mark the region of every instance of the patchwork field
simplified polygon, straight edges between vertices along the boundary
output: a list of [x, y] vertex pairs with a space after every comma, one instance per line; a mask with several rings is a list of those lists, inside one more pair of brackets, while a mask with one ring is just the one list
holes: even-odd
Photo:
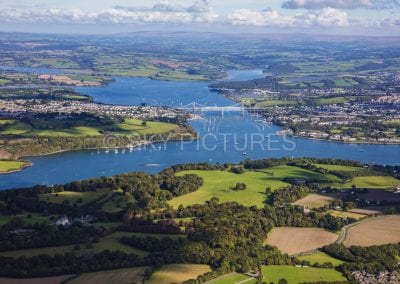
[[[201, 204], [215, 197], [219, 198], [221, 202], [231, 202], [235, 201], [246, 206], [254, 206], [263, 207], [266, 199], [265, 189], [269, 186], [273, 190], [289, 185], [282, 180], [285, 178], [302, 178], [312, 180], [317, 180], [328, 183], [340, 181], [337, 177], [329, 174], [325, 175], [297, 167], [291, 166], [279, 166], [277, 167], [256, 171], [246, 171], [242, 174], [235, 174], [228, 171], [183, 171], [176, 174], [179, 176], [190, 174], [196, 174], [200, 176], [204, 179], [204, 185], [198, 191], [175, 198], [169, 202], [175, 209], [181, 204], [185, 206], [196, 204]], [[235, 185], [237, 183], [245, 183], [248, 189], [241, 191], [233, 191], [228, 188]]]
[[303, 260], [308, 261], [312, 264], [317, 263], [322, 264], [328, 262], [332, 263], [335, 267], [340, 265], [344, 262], [342, 261], [332, 257], [327, 254], [323, 252], [317, 251], [319, 252], [315, 252], [308, 254], [303, 255], [296, 257], [300, 260]]
[[293, 203], [294, 205], [303, 206], [304, 206], [311, 209], [322, 207], [331, 203], [339, 199], [340, 199], [340, 194], [311, 194]]
[[208, 265], [186, 264], [172, 264], [170, 265], [165, 265], [160, 268], [154, 272], [149, 280], [144, 283], [149, 284], [161, 284], [180, 283], [190, 279], [196, 279], [198, 276], [210, 271], [212, 271]]
[[66, 282], [66, 283], [71, 284], [105, 284], [114, 283], [123, 284], [142, 283], [143, 279], [143, 274], [146, 268], [142, 267], [143, 268], [136, 268], [120, 269], [107, 271], [103, 271], [90, 273], [86, 273], [82, 274], [78, 277]]
[[270, 233], [267, 239], [266, 244], [273, 246], [275, 246], [284, 253], [291, 255], [302, 253], [318, 249], [324, 246], [332, 243], [336, 241], [338, 237], [338, 235], [324, 230], [319, 228], [306, 228], [284, 227], [275, 227]]
[[350, 246], [354, 245], [359, 246], [366, 246], [379, 245], [391, 243], [395, 243], [400, 242], [400, 215], [389, 215], [387, 216], [383, 216], [361, 222], [361, 223], [351, 227], [348, 230], [344, 243], [345, 246]]
[[308, 282], [327, 282], [342, 281], [346, 281], [346, 278], [339, 272], [333, 269], [328, 269], [308, 267], [281, 266], [272, 266], [268, 265], [262, 267], [263, 277], [264, 275], [263, 281], [266, 281], [268, 283], [278, 283], [280, 279], [286, 279], [288, 284], [294, 284]]

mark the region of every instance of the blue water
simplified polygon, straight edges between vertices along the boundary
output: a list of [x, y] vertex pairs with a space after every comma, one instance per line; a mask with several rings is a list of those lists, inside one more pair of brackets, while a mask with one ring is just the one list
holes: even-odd
[[[400, 165], [400, 145], [363, 145], [345, 144], [296, 138], [284, 139], [275, 135], [279, 127], [265, 124], [247, 114], [243, 115], [239, 113], [225, 113], [223, 117], [220, 113], [207, 113], [202, 120], [197, 120], [190, 123], [197, 130], [201, 138], [197, 141], [172, 142], [146, 146], [131, 152], [119, 153], [92, 150], [71, 152], [39, 157], [26, 158], [33, 162], [33, 166], [19, 172], [0, 176], [0, 189], [31, 186], [37, 184], [45, 184], [49, 185], [94, 177], [111, 175], [125, 172], [140, 171], [156, 173], [169, 166], [180, 163], [197, 162], [239, 162], [247, 158], [254, 159], [289, 156], [327, 157], [358, 160], [363, 162], [396, 165]], [[207, 83], [199, 82], [178, 82], [156, 81], [145, 78], [137, 78], [117, 77], [114, 82], [105, 87], [91, 88], [77, 88], [77, 90], [90, 95], [98, 102], [131, 105], [140, 104], [178, 106], [196, 102], [206, 105], [218, 105], [223, 106], [234, 104], [230, 100], [216, 93], [208, 91]], [[246, 74], [230, 73], [230, 79], [239, 79], [263, 76], [257, 71], [243, 72]]]

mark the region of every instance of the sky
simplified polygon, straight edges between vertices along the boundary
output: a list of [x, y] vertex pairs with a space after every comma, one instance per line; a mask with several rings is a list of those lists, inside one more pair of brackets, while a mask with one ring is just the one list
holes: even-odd
[[0, 0], [0, 31], [36, 32], [47, 33], [112, 33], [149, 30], [244, 32], [288, 33], [293, 32], [327, 34], [373, 35], [400, 36], [400, 0], [145, 0], [46, 0]]

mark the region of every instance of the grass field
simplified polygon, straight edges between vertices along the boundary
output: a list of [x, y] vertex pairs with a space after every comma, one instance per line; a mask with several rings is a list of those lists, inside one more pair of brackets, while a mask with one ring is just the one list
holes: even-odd
[[322, 264], [328, 262], [332, 263], [335, 267], [340, 265], [344, 262], [342, 261], [332, 257], [327, 254], [323, 252], [317, 251], [319, 252], [315, 252], [308, 254], [303, 255], [296, 257], [300, 260], [303, 260], [308, 261], [312, 264], [317, 263]]
[[400, 185], [400, 180], [397, 179], [391, 176], [359, 176], [361, 177], [356, 177], [354, 178], [349, 182], [343, 185], [344, 188], [351, 188], [353, 184], [354, 185], [359, 188], [380, 189], [392, 189], [395, 187]]
[[14, 171], [19, 170], [26, 166], [27, 164], [26, 162], [20, 161], [1, 161], [0, 159], [0, 173], [4, 173]]
[[[289, 185], [281, 180], [284, 178], [302, 178], [315, 180], [319, 180], [323, 183], [336, 182], [340, 180], [333, 175], [316, 173], [302, 168], [290, 166], [279, 166], [273, 168], [257, 171], [246, 171], [242, 174], [234, 174], [228, 171], [185, 171], [177, 173], [178, 177], [190, 173], [200, 175], [204, 180], [204, 185], [198, 191], [178, 197], [169, 202], [172, 206], [176, 208], [181, 204], [185, 206], [196, 204], [201, 204], [213, 197], [219, 198], [221, 202], [231, 202], [235, 201], [246, 206], [254, 206], [262, 207], [267, 197], [265, 191], [266, 187], [270, 187], [274, 190]], [[247, 184], [247, 189], [242, 191], [233, 191], [228, 188], [239, 182]]]
[[172, 264], [170, 265], [165, 265], [160, 268], [154, 272], [149, 280], [144, 283], [149, 284], [161, 284], [180, 283], [190, 279], [196, 279], [198, 276], [210, 271], [212, 271], [208, 265], [186, 264]]
[[306, 228], [284, 227], [276, 227], [270, 232], [265, 244], [275, 246], [284, 253], [291, 255], [302, 253], [318, 249], [324, 246], [332, 243], [336, 241], [338, 237], [338, 235], [324, 230], [319, 228]]
[[339, 217], [344, 219], [351, 218], [359, 220], [360, 219], [367, 217], [365, 214], [361, 214], [352, 212], [341, 211], [335, 210], [331, 210], [327, 212], [334, 217]]
[[100, 239], [100, 242], [94, 243], [92, 248], [87, 248], [85, 244], [80, 244], [80, 250], [74, 250], [75, 245], [70, 245], [53, 247], [49, 247], [33, 249], [28, 249], [4, 252], [0, 252], [0, 256], [14, 257], [18, 257], [23, 256], [29, 257], [41, 254], [53, 255], [57, 253], [75, 252], [78, 256], [90, 252], [100, 252], [105, 250], [116, 251], [122, 251], [128, 253], [133, 253], [143, 257], [147, 255], [147, 252], [142, 250], [136, 249], [130, 246], [120, 243], [119, 240], [122, 236], [129, 236], [136, 235], [135, 233], [121, 232], [117, 232]]
[[366, 246], [379, 245], [391, 243], [395, 243], [400, 242], [400, 215], [389, 215], [367, 220], [361, 222], [361, 223], [351, 227], [348, 230], [346, 237], [344, 241], [344, 245], [349, 246], [355, 245], [360, 246]]
[[303, 206], [310, 209], [319, 208], [329, 204], [339, 199], [341, 197], [337, 194], [311, 194], [293, 203], [294, 205]]
[[266, 281], [268, 283], [278, 283], [280, 279], [286, 279], [289, 284], [294, 284], [306, 282], [327, 282], [342, 281], [346, 281], [346, 278], [339, 272], [333, 269], [328, 269], [308, 267], [281, 266], [275, 266], [269, 265], [262, 267], [263, 277], [263, 281]]
[[228, 284], [237, 283], [246, 280], [246, 282], [244, 282], [248, 284], [252, 284], [256, 283], [257, 280], [246, 275], [237, 273], [236, 272], [232, 272], [232, 273], [227, 274], [207, 282], [207, 284]]
[[[42, 216], [38, 214], [17, 214], [19, 215], [8, 216], [10, 215], [4, 216], [0, 216], [0, 226], [1, 226], [7, 223], [14, 218], [18, 217], [23, 219], [25, 223], [29, 225], [37, 223], [50, 222], [49, 217], [51, 216]], [[30, 217], [27, 216], [30, 215]]]
[[79, 203], [82, 205], [89, 202], [97, 199], [101, 197], [102, 195], [110, 193], [110, 189], [99, 189], [95, 191], [81, 192], [77, 192], [65, 191], [57, 193], [55, 193], [41, 194], [39, 198], [44, 201], [48, 202], [57, 203], [62, 203], [67, 200], [68, 201], [72, 204], [77, 203], [81, 198], [82, 202]]
[[336, 165], [318, 164], [313, 164], [316, 166], [320, 168], [322, 168], [326, 169], [330, 171], [335, 171], [350, 172], [354, 172], [363, 171], [364, 169], [364, 168], [348, 166]]
[[132, 268], [103, 271], [90, 273], [86, 273], [82, 274], [76, 278], [75, 278], [65, 283], [72, 284], [105, 284], [114, 283], [123, 284], [142, 283], [143, 279], [143, 274], [146, 268], [144, 266], [139, 268]]
[[153, 121], [146, 122], [146, 125], [142, 125], [142, 121], [138, 119], [126, 119], [125, 122], [107, 125], [94, 124], [89, 126], [75, 126], [68, 128], [63, 127], [50, 123], [46, 123], [46, 125], [40, 124], [40, 122], [36, 122], [41, 128], [32, 126], [26, 123], [15, 120], [3, 120], [0, 125], [5, 125], [4, 129], [0, 131], [0, 134], [7, 135], [21, 135], [29, 137], [35, 136], [50, 137], [89, 137], [100, 136], [109, 129], [122, 135], [136, 135], [157, 134], [168, 133], [178, 128], [178, 125], [170, 123], [158, 122], [151, 122]]

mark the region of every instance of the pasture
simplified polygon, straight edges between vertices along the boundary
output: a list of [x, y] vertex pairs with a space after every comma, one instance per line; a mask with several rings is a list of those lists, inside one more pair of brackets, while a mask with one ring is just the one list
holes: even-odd
[[344, 242], [343, 241], [344, 245], [348, 247], [353, 246], [365, 246], [380, 245], [400, 242], [400, 215], [388, 215], [366, 220], [361, 222], [360, 223], [350, 227], [347, 232]]
[[326, 282], [343, 281], [347, 281], [345, 277], [339, 272], [333, 269], [329, 269], [308, 267], [280, 266], [266, 265], [268, 266], [262, 266], [263, 277], [263, 281], [266, 281], [268, 283], [278, 283], [280, 279], [286, 279], [288, 284], [294, 284], [308, 282]]
[[210, 271], [212, 271], [208, 265], [190, 264], [171, 264], [169, 265], [164, 265], [159, 269], [154, 272], [149, 280], [144, 283], [149, 284], [164, 284], [177, 283], [181, 283], [187, 280], [196, 279], [198, 276]]
[[308, 261], [312, 264], [317, 263], [322, 264], [328, 262], [332, 263], [335, 267], [340, 265], [344, 262], [342, 261], [332, 257], [325, 253], [320, 251], [319, 251], [311, 253], [302, 255], [301, 255], [297, 257], [299, 260], [303, 260]]
[[339, 199], [340, 199], [340, 194], [310, 194], [303, 198], [298, 200], [292, 204], [295, 204], [293, 205], [303, 206], [310, 209], [319, 208], [329, 204]]
[[140, 267], [138, 268], [134, 268], [120, 269], [105, 271], [96, 272], [88, 273], [84, 273], [78, 276], [78, 277], [66, 282], [66, 283], [71, 284], [107, 284], [112, 283], [125, 284], [138, 283], [142, 283], [143, 279], [143, 274], [146, 268], [144, 267]]
[[[215, 197], [219, 198], [221, 202], [237, 202], [246, 206], [254, 206], [263, 207], [266, 199], [265, 189], [269, 187], [273, 190], [290, 185], [282, 180], [285, 178], [303, 178], [309, 180], [317, 180], [323, 183], [329, 183], [338, 182], [339, 178], [329, 174], [323, 174], [292, 166], [279, 166], [262, 170], [252, 171], [246, 171], [242, 174], [235, 174], [228, 171], [201, 171], [197, 170], [193, 171], [183, 171], [176, 174], [179, 176], [190, 174], [196, 174], [204, 179], [204, 185], [198, 191], [181, 196], [173, 199], [169, 204], [176, 208], [180, 205], [186, 206], [196, 204], [201, 204]], [[237, 183], [246, 183], [247, 189], [240, 191], [234, 191], [229, 188]]]
[[357, 188], [374, 189], [392, 189], [395, 187], [400, 185], [400, 180], [397, 179], [391, 176], [362, 176], [358, 177], [354, 177], [351, 181], [343, 185], [343, 188], [351, 188], [354, 184]]
[[0, 160], [0, 173], [5, 173], [19, 170], [21, 169], [27, 165], [27, 162], [19, 161]]
[[238, 272], [233, 272], [221, 276], [217, 278], [207, 282], [207, 284], [227, 284], [238, 283], [242, 281], [247, 281], [244, 283], [251, 284], [256, 283], [257, 280], [246, 275], [237, 273]]
[[56, 193], [41, 194], [40, 197], [39, 195], [40, 200], [53, 203], [58, 203], [60, 204], [66, 201], [67, 201], [71, 204], [78, 203], [78, 205], [82, 205], [87, 203], [98, 199], [102, 197], [102, 196], [110, 193], [110, 189], [97, 189], [96, 191], [78, 192], [64, 191]]
[[266, 241], [266, 244], [277, 247], [281, 252], [293, 255], [303, 253], [315, 250], [332, 243], [336, 241], [339, 235], [329, 232], [319, 228], [308, 228], [286, 227], [274, 227], [270, 233]]
[[363, 218], [367, 217], [367, 215], [353, 212], [341, 211], [335, 210], [331, 210], [327, 212], [334, 217], [339, 217], [345, 219], [350, 218], [354, 219], [359, 220]]

